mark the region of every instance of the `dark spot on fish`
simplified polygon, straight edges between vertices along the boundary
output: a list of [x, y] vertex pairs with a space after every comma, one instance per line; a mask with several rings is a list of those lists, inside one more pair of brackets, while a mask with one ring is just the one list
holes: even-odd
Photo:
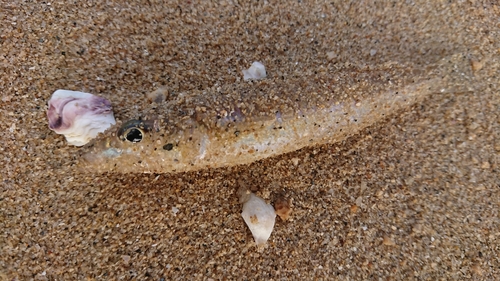
[[173, 144], [171, 143], [167, 143], [169, 144], [165, 144], [163, 147], [164, 150], [171, 151], [173, 148]]

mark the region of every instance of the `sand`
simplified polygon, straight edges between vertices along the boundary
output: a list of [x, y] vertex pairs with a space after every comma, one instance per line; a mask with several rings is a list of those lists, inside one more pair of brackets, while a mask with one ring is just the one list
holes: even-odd
[[[226, 1], [215, 4], [192, 1], [164, 4], [147, 1], [132, 4], [119, 1], [104, 3], [84, 2], [31, 2], [1, 4], [0, 60], [2, 101], [0, 126], [4, 133], [1, 146], [0, 233], [0, 280], [177, 280], [182, 279], [205, 280], [323, 280], [327, 279], [352, 280], [494, 280], [500, 276], [500, 229], [499, 225], [500, 189], [500, 82], [500, 6], [491, 1], [403, 1], [399, 4], [332, 1], [254, 2], [250, 4]], [[203, 170], [180, 174], [106, 174], [77, 172], [70, 163], [78, 160], [78, 149], [67, 145], [63, 137], [49, 130], [46, 117], [47, 101], [56, 89], [84, 91], [108, 98], [113, 103], [116, 117], [125, 121], [150, 106], [145, 94], [164, 86], [173, 94], [243, 81], [242, 71], [254, 61], [263, 61], [270, 76], [287, 78], [325, 66], [342, 68], [368, 68], [391, 62], [416, 64], [423, 72], [431, 60], [460, 52], [470, 60], [478, 90], [436, 94], [340, 142], [308, 148], [242, 166]], [[284, 195], [293, 201], [293, 212], [287, 221], [278, 220], [266, 248], [257, 248], [242, 218], [236, 192], [242, 181], [271, 204]]]

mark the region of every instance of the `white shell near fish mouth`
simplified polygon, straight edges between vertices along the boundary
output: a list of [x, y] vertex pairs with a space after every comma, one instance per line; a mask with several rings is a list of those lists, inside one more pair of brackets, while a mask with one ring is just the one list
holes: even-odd
[[84, 145], [97, 136], [97, 134], [103, 132], [116, 123], [113, 113], [111, 104], [107, 99], [87, 93], [67, 90], [56, 90], [52, 95], [48, 103], [48, 107], [47, 115], [49, 124], [49, 128], [59, 134], [63, 134], [70, 145], [79, 146]]

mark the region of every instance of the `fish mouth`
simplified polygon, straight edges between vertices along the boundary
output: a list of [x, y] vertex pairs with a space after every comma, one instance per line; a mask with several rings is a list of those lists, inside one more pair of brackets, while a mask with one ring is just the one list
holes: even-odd
[[111, 162], [117, 162], [117, 158], [119, 158], [123, 153], [123, 149], [115, 145], [119, 143], [117, 142], [116, 137], [99, 140], [94, 140], [90, 143], [84, 146], [81, 151], [80, 154], [78, 167], [80, 171], [89, 172], [104, 172], [109, 165], [111, 165]]
[[99, 139], [95, 139], [84, 147], [80, 154], [80, 158], [79, 169], [88, 172], [111, 172], [119, 170], [130, 170], [125, 166], [140, 162], [140, 153], [133, 147], [148, 138], [149, 134], [158, 130], [158, 120], [154, 119], [146, 120], [134, 119], [128, 121], [113, 129], [114, 133], [104, 138]]
[[105, 161], [107, 159], [113, 159], [118, 157], [122, 155], [123, 151], [123, 149], [112, 148], [108, 148], [98, 152], [94, 151], [88, 152], [82, 154], [81, 157], [85, 163], [90, 164], [94, 164], [96, 163]]

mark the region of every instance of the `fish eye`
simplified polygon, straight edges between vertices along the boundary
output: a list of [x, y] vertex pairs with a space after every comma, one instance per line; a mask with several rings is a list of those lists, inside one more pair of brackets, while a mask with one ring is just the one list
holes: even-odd
[[138, 128], [129, 128], [125, 133], [123, 136], [125, 139], [126, 140], [130, 142], [135, 143], [142, 141], [144, 135], [142, 130]]
[[150, 131], [153, 128], [155, 120], [130, 120], [122, 125], [117, 131], [117, 135], [121, 141], [127, 141], [133, 143], [137, 143], [142, 141], [146, 137], [146, 133]]

